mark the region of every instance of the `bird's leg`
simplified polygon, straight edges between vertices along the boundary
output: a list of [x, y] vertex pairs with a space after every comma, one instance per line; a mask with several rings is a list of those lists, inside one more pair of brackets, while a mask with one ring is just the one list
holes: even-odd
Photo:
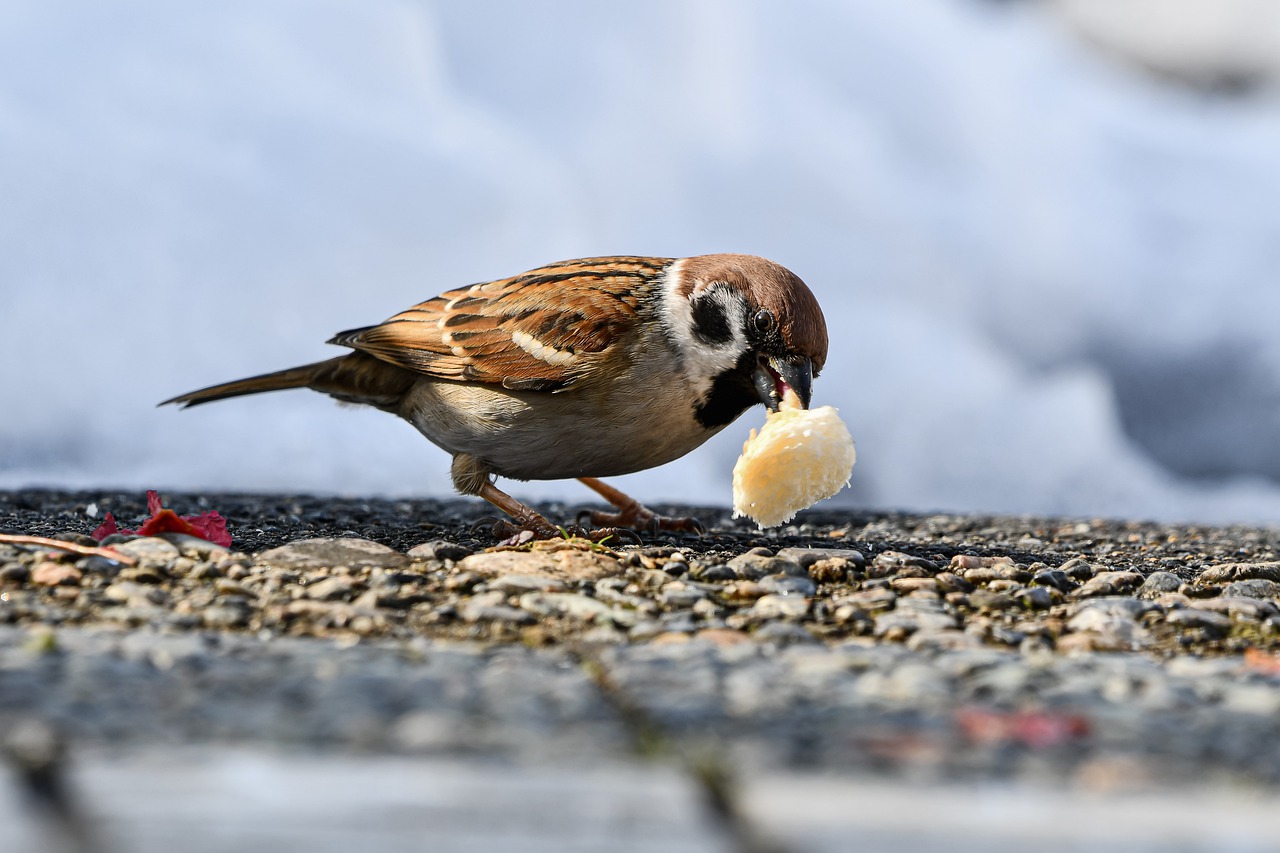
[[692, 517], [669, 517], [656, 514], [628, 495], [596, 478], [583, 477], [578, 480], [597, 493], [619, 511], [615, 513], [592, 512], [583, 514], [589, 516], [591, 524], [630, 529], [677, 531], [701, 534], [705, 532], [703, 525]]
[[478, 489], [478, 495], [514, 519], [516, 523], [514, 531], [508, 531], [505, 521], [495, 525], [495, 535], [511, 535], [518, 534], [520, 530], [528, 530], [541, 539], [555, 538], [561, 536], [561, 531], [543, 516], [528, 506], [497, 488], [492, 482], [486, 482]]

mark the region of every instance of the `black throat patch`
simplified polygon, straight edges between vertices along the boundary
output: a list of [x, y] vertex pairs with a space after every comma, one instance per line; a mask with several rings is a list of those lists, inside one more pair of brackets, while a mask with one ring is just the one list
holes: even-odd
[[751, 372], [755, 362], [752, 354], [748, 353], [743, 356], [735, 367], [718, 375], [714, 380], [707, 396], [695, 406], [695, 416], [701, 425], [709, 429], [720, 428], [734, 421], [745, 411], [761, 400], [754, 386]]

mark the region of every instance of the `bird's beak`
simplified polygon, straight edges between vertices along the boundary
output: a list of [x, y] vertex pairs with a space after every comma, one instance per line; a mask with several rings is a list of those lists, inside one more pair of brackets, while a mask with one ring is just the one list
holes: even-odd
[[794, 355], [782, 357], [761, 356], [753, 377], [755, 386], [764, 405], [771, 411], [777, 411], [788, 390], [794, 392], [802, 408], [809, 408], [812, 390], [812, 361], [806, 357]]

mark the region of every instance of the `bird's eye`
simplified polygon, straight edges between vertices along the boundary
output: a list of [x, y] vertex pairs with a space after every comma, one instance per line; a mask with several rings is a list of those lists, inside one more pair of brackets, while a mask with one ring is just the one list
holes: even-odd
[[753, 323], [756, 330], [760, 332], [769, 332], [774, 326], [776, 321], [772, 312], [766, 309], [761, 309], [753, 316]]

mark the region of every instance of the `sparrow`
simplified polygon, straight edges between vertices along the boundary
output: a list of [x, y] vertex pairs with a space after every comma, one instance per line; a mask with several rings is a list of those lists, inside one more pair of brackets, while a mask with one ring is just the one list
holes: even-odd
[[348, 403], [368, 405], [402, 417], [452, 457], [451, 478], [458, 493], [482, 497], [539, 538], [561, 535], [546, 518], [494, 485], [495, 476], [518, 480], [579, 479], [618, 511], [586, 513], [599, 535], [640, 528], [702, 532], [695, 519], [660, 517], [626, 494], [599, 480], [664, 465], [691, 452], [759, 402], [775, 412], [789, 390], [806, 409], [829, 346], [824, 316], [812, 292], [796, 274], [765, 258], [738, 254], [713, 254], [679, 259], [629, 256], [595, 257], [552, 263], [511, 277], [452, 290], [414, 306], [377, 325], [341, 332], [328, 341], [353, 351], [331, 359], [201, 389], [164, 401], [184, 408], [230, 397], [307, 387]]

